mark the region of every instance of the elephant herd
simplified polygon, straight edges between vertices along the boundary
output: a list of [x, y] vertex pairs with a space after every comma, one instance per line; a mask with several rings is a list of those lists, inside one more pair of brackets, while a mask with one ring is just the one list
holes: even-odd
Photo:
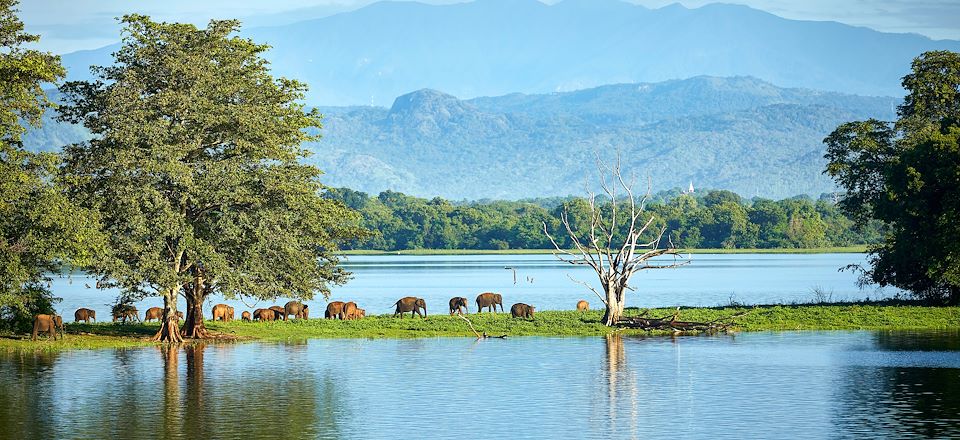
[[[477, 313], [482, 313], [484, 309], [490, 312], [496, 312], [499, 305], [500, 312], [504, 310], [502, 295], [497, 293], [487, 292], [478, 295], [476, 299], [477, 309]], [[532, 319], [535, 311], [535, 307], [524, 303], [516, 303], [511, 308], [511, 317], [518, 318]], [[468, 313], [468, 299], [464, 297], [454, 297], [449, 300], [449, 311], [450, 315], [460, 314], [461, 315]]]
[[[240, 314], [242, 321], [266, 321], [287, 320], [291, 315], [295, 319], [309, 319], [309, 306], [298, 301], [289, 301], [282, 307], [277, 305], [257, 309], [252, 312], [244, 311]], [[324, 319], [356, 320], [364, 318], [367, 313], [354, 302], [333, 301], [327, 305], [324, 315]], [[35, 317], [32, 337], [35, 341], [40, 332], [45, 332], [55, 340], [58, 333], [62, 336], [64, 329], [62, 318], [58, 315], [41, 314]], [[397, 300], [393, 305], [395, 309], [394, 317], [403, 317], [408, 311], [411, 317], [418, 315], [425, 319], [427, 312], [425, 299], [409, 296]], [[496, 312], [498, 307], [504, 312], [502, 296], [498, 293], [486, 292], [478, 295], [476, 299], [477, 313], [481, 313], [485, 309], [490, 312]], [[140, 321], [136, 307], [128, 304], [122, 304], [114, 307], [112, 311], [113, 322]], [[234, 308], [226, 304], [218, 304], [212, 307], [212, 319], [226, 322], [234, 319], [235, 313]], [[513, 318], [533, 319], [535, 307], [524, 303], [515, 303], [510, 312]], [[456, 314], [463, 315], [468, 313], [468, 299], [464, 297], [454, 297], [449, 300], [449, 312], [451, 316]], [[88, 308], [80, 308], [75, 311], [75, 322], [83, 321], [88, 324], [90, 320], [96, 321], [96, 312]], [[151, 307], [145, 312], [144, 321], [161, 320], [164, 310], [159, 307]], [[587, 301], [581, 300], [576, 303], [576, 310], [583, 312], [590, 309]], [[184, 313], [177, 311], [178, 320], [183, 320]]]

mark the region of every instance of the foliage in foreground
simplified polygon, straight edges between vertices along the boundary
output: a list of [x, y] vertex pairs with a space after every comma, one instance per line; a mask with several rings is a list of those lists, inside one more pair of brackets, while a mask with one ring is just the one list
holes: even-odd
[[860, 224], [878, 220], [889, 227], [883, 242], [870, 248], [870, 268], [864, 268], [862, 282], [890, 285], [913, 292], [917, 297], [954, 304], [960, 303], [960, 53], [945, 51], [926, 52], [914, 60], [911, 73], [903, 77], [903, 85], [908, 93], [898, 111], [899, 119], [895, 122], [872, 120], [850, 122], [840, 126], [826, 138], [828, 166], [826, 170], [846, 191], [839, 206]]
[[39, 127], [44, 112], [52, 106], [41, 86], [57, 80], [65, 74], [58, 57], [48, 53], [25, 49], [23, 45], [39, 41], [39, 36], [23, 33], [24, 26], [15, 13], [16, 0], [0, 0], [0, 330], [24, 331], [30, 327], [34, 314], [52, 313], [55, 300], [48, 288], [48, 274], [58, 270], [62, 264], [81, 264], [88, 258], [98, 239], [95, 213], [81, 209], [71, 203], [56, 184], [57, 156], [49, 153], [30, 153], [22, 147], [22, 136], [28, 126]]

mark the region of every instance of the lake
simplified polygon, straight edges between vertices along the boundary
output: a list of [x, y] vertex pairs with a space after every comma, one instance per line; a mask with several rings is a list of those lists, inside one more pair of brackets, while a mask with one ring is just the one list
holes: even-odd
[[[334, 288], [332, 300], [354, 300], [370, 314], [392, 313], [395, 300], [405, 296], [418, 296], [426, 299], [429, 313], [447, 313], [448, 301], [452, 296], [464, 296], [470, 300], [470, 310], [476, 312], [475, 296], [483, 291], [502, 292], [506, 310], [515, 302], [529, 303], [541, 310], [574, 309], [578, 299], [587, 299], [595, 309], [601, 304], [593, 293], [572, 281], [569, 277], [597, 284], [596, 277], [588, 268], [572, 266], [561, 262], [551, 255], [463, 255], [409, 256], [392, 255], [388, 256], [351, 256], [344, 259], [344, 266], [355, 275], [346, 286]], [[694, 254], [691, 264], [677, 269], [643, 271], [634, 276], [631, 283], [637, 290], [628, 294], [627, 305], [641, 307], [726, 305], [733, 301], [748, 304], [807, 302], [815, 299], [814, 289], [820, 289], [834, 301], [884, 298], [896, 294], [896, 289], [858, 288], [856, 273], [837, 271], [848, 264], [865, 264], [865, 254]], [[56, 308], [71, 322], [73, 311], [80, 307], [94, 308], [102, 320], [109, 320], [109, 309], [119, 290], [96, 290], [94, 279], [80, 275], [53, 279], [53, 292], [64, 299]], [[214, 295], [203, 308], [208, 317], [211, 305], [223, 302], [235, 306], [238, 319], [240, 311], [286, 303], [287, 299], [281, 297], [274, 302], [228, 300]], [[327, 304], [320, 298], [309, 302], [312, 317], [320, 317]], [[136, 303], [141, 315], [148, 307], [162, 306], [162, 299], [154, 297]], [[181, 310], [186, 305], [181, 298]]]
[[163, 348], [0, 354], [0, 428], [6, 438], [316, 438], [643, 438], [668, 436], [689, 439], [748, 438], [960, 438], [960, 332], [932, 333], [898, 332], [813, 332], [759, 333], [698, 337], [514, 338], [478, 341], [470, 338], [391, 340], [311, 340], [286, 343], [249, 343]]

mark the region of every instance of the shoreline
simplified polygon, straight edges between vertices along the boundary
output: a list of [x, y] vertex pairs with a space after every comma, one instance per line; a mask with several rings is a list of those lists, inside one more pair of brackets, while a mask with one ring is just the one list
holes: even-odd
[[[862, 330], [883, 331], [960, 331], [960, 306], [926, 306], [882, 303], [850, 303], [825, 305], [815, 304], [785, 305], [769, 305], [681, 309], [680, 320], [709, 321], [747, 312], [734, 320], [730, 332]], [[463, 319], [447, 315], [431, 315], [425, 320], [418, 318], [394, 318], [388, 314], [352, 321], [312, 319], [306, 321], [246, 322], [206, 322], [207, 328], [219, 337], [213, 339], [192, 341], [186, 343], [302, 340], [307, 339], [393, 339], [451, 337], [476, 337]], [[603, 311], [592, 311], [582, 314], [576, 311], [545, 311], [536, 313], [533, 320], [512, 319], [509, 313], [481, 314], [472, 313], [467, 315], [477, 329], [492, 336], [505, 334], [509, 337], [540, 336], [601, 336], [616, 332], [624, 335], [649, 336], [671, 336], [673, 332], [608, 328], [598, 323]], [[80, 349], [121, 349], [160, 345], [149, 340], [158, 327], [157, 323], [121, 325], [110, 323], [93, 324], [67, 323], [66, 339], [51, 341], [40, 335], [37, 341], [30, 341], [30, 335], [0, 335], [0, 352], [56, 351]], [[671, 316], [674, 308], [649, 309], [649, 317]], [[634, 308], [627, 310], [626, 316], [636, 316], [641, 312]]]
[[[556, 251], [549, 249], [516, 249], [494, 250], [448, 249], [409, 249], [397, 251], [369, 250], [342, 250], [336, 254], [343, 256], [384, 256], [395, 255], [418, 256], [443, 255], [550, 255]], [[814, 254], [841, 253], [865, 253], [868, 245], [857, 245], [858, 246], [810, 248], [773, 248], [769, 249], [755, 248], [733, 249], [716, 248], [688, 249], [679, 250], [681, 254]]]

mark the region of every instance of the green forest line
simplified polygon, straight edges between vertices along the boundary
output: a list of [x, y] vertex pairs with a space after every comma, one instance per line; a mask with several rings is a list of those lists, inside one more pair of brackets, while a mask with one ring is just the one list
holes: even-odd
[[[572, 228], [582, 239], [589, 229], [590, 208], [587, 199], [575, 197], [530, 199], [517, 201], [490, 200], [453, 202], [441, 198], [425, 199], [387, 190], [375, 196], [346, 188], [329, 188], [325, 196], [343, 203], [361, 214], [362, 224], [372, 234], [347, 242], [342, 248], [351, 252], [370, 251], [433, 254], [493, 251], [500, 253], [535, 253], [554, 248], [543, 226], [562, 248], [573, 248], [574, 244], [561, 221], [564, 212]], [[644, 218], [655, 217], [645, 237], [652, 240], [661, 228], [665, 231], [661, 247], [666, 246], [668, 238], [677, 248], [706, 253], [778, 251], [783, 252], [863, 252], [867, 245], [882, 242], [883, 230], [881, 223], [871, 222], [861, 228], [856, 228], [853, 221], [841, 212], [828, 193], [816, 200], [802, 196], [777, 201], [758, 198], [747, 200], [730, 191], [718, 190], [687, 194], [673, 190], [659, 193], [650, 198]], [[609, 210], [609, 203], [597, 202]]]

